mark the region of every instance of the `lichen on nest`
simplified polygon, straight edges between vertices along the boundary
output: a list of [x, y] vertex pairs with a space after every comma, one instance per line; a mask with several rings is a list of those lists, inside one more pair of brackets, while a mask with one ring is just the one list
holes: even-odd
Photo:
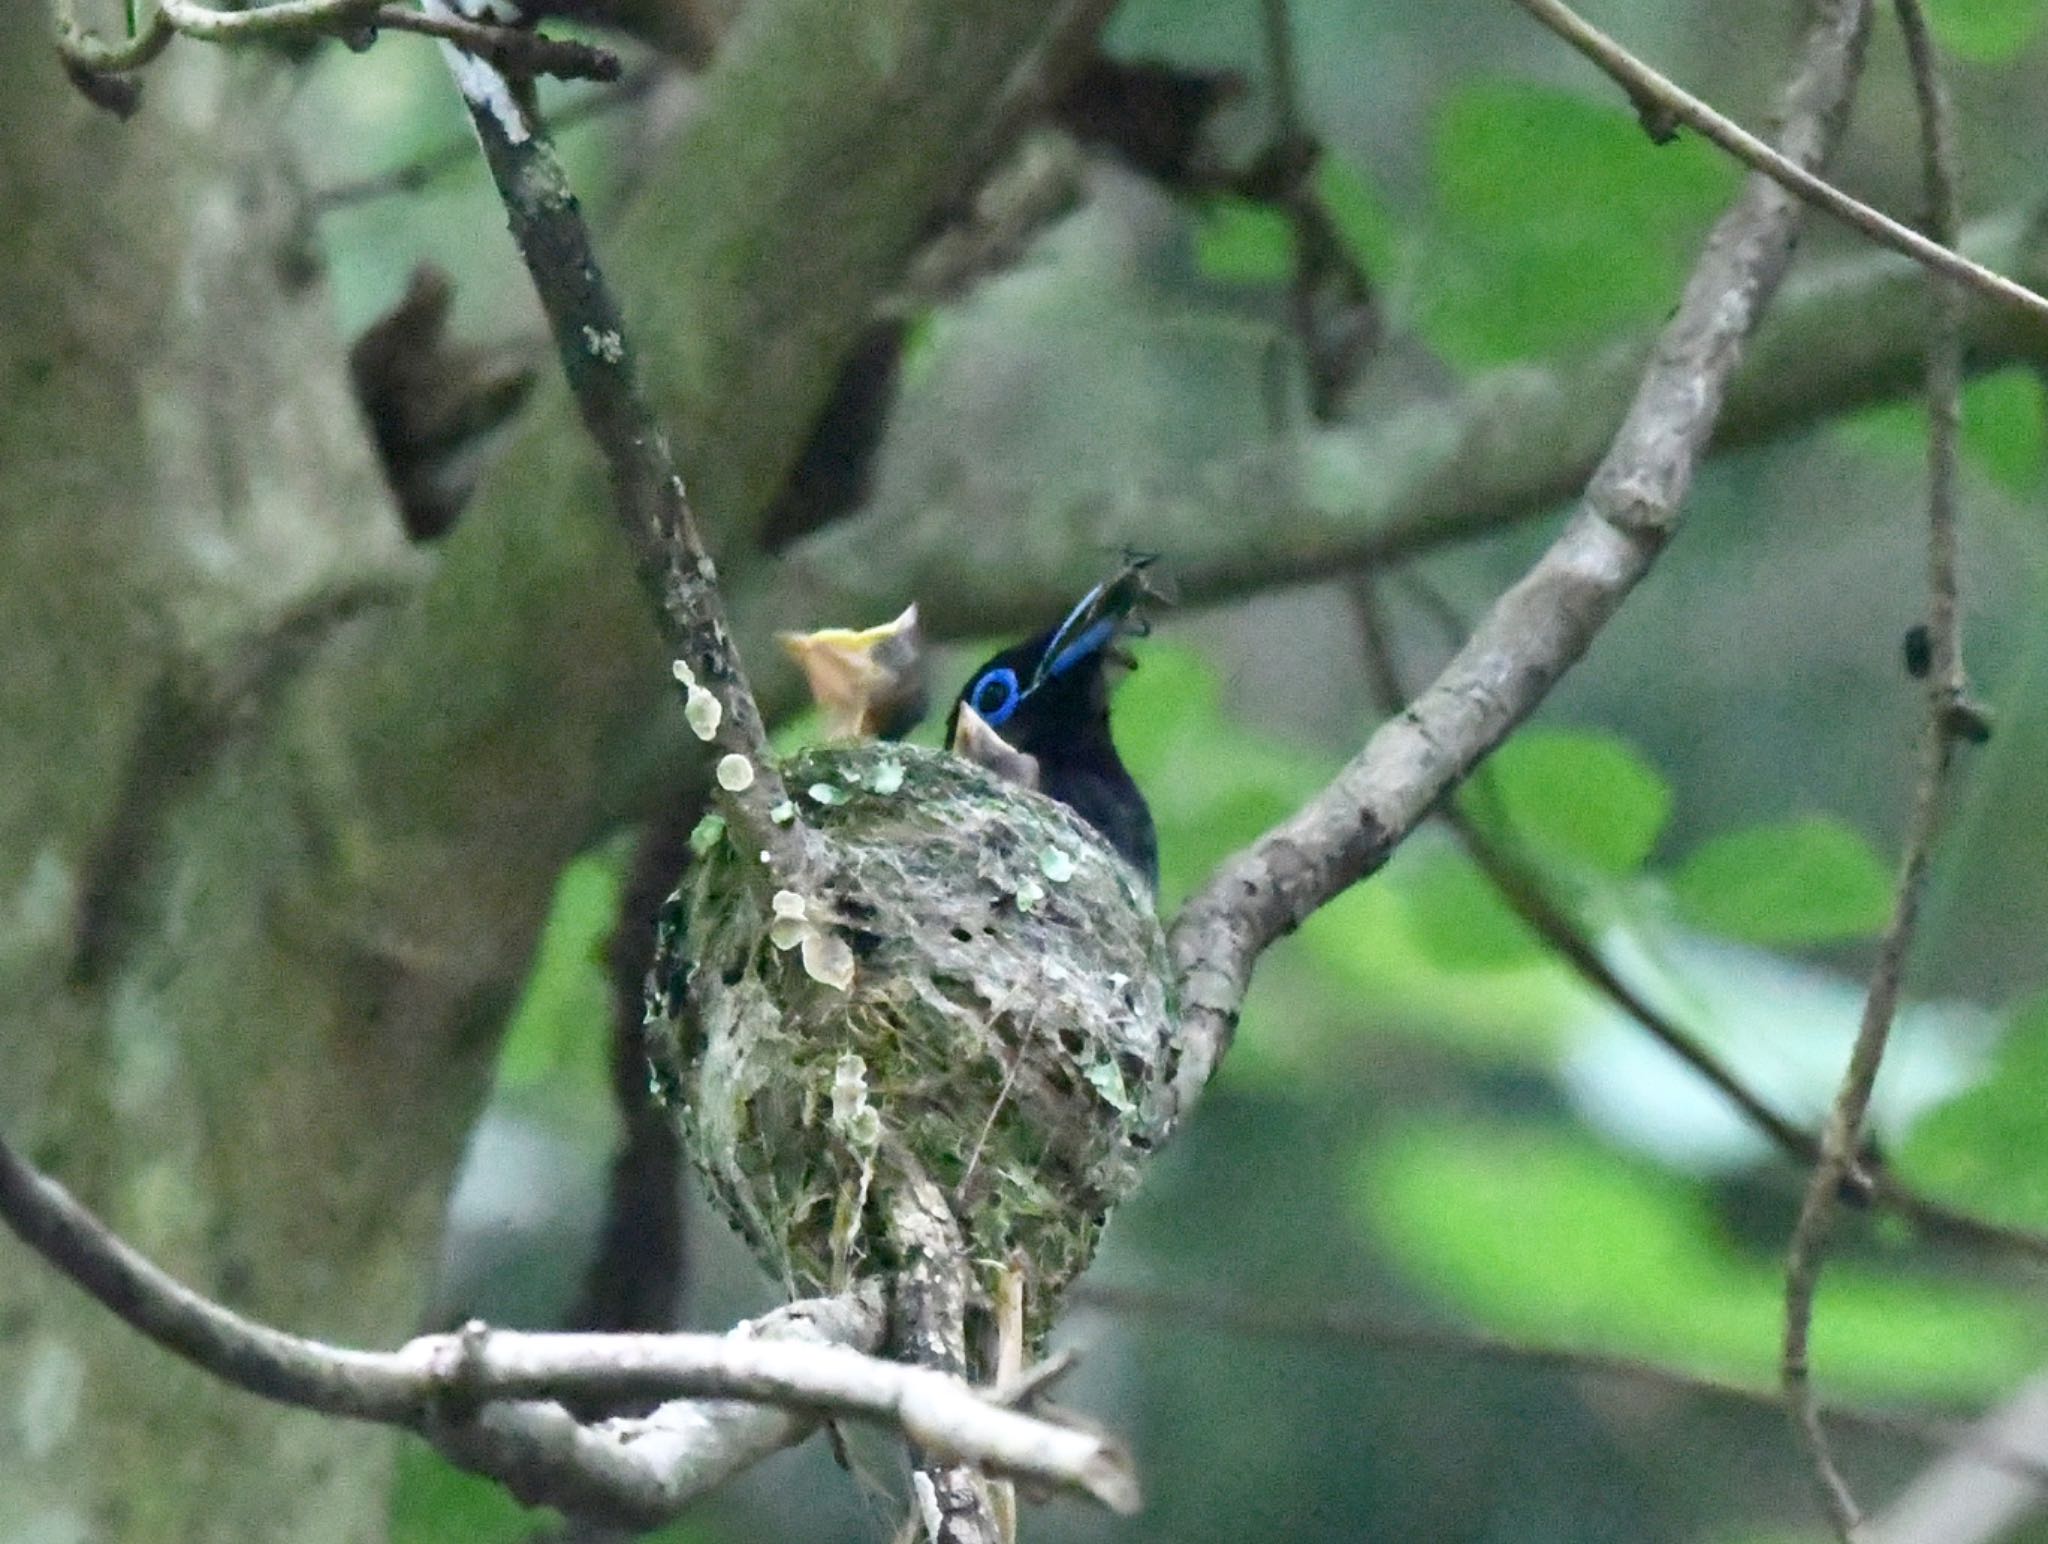
[[806, 750], [781, 769], [823, 856], [811, 893], [799, 895], [764, 882], [759, 853], [743, 851], [715, 820], [698, 830], [697, 860], [663, 911], [648, 1011], [650, 1047], [690, 1151], [721, 1208], [791, 1293], [829, 1292], [889, 1265], [875, 1221], [906, 1176], [929, 1176], [950, 1198], [985, 1307], [1002, 1269], [1021, 1262], [1033, 1338], [1049, 1324], [1059, 1290], [1089, 1261], [1108, 1213], [1135, 1185], [1144, 1157], [1168, 1132], [1177, 1055], [1165, 985], [1165, 944], [1150, 898], [1134, 871], [1067, 809], [948, 754], [899, 745]]

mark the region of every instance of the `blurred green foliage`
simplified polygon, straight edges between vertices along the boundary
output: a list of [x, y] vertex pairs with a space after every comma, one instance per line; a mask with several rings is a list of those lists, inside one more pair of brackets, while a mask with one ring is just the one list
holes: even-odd
[[[1968, 383], [1962, 397], [1962, 449], [1972, 467], [2013, 495], [2023, 496], [2039, 491], [2044, 465], [2048, 465], [2048, 432], [2044, 432], [2044, 390], [2039, 375], [2031, 370], [2015, 367], [1988, 374]], [[1926, 408], [1917, 402], [1903, 401], [1871, 408], [1844, 421], [1835, 429], [1844, 442], [1866, 452], [1919, 464], [1925, 461], [1928, 427]]]
[[1447, 93], [1435, 112], [1430, 146], [1436, 196], [1429, 238], [1430, 262], [1418, 278], [1417, 321], [1433, 346], [1451, 361], [1476, 366], [1586, 347], [1624, 327], [1652, 323], [1666, 311], [1707, 227], [1733, 192], [1738, 174], [1714, 149], [1689, 136], [1654, 146], [1632, 113], [1579, 95], [1516, 81], [1462, 82]]
[[1926, 0], [1929, 25], [1939, 45], [1963, 59], [1980, 64], [2000, 64], [2014, 59], [2039, 35], [2043, 20], [2048, 13], [2041, 0]]
[[1733, 938], [1769, 946], [1792, 947], [1841, 941], [1876, 934], [1889, 915], [1893, 878], [1861, 835], [1837, 820], [1814, 816], [1732, 830], [1699, 845], [1672, 875], [1672, 888], [1682, 916], [1695, 926]]
[[1905, 1173], [1915, 1181], [1991, 1217], [2022, 1226], [2048, 1227], [2048, 1121], [2044, 1121], [2044, 1090], [2048, 1090], [2048, 998], [2036, 998], [2015, 1012], [1990, 1077], [1930, 1114], [1917, 1125], [1898, 1159]]
[[1612, 878], [1638, 871], [1651, 852], [1671, 812], [1672, 794], [1666, 780], [1631, 748], [1614, 736], [1537, 727], [1518, 733], [1487, 761], [1485, 771], [1458, 795], [1475, 824], [1493, 840], [1555, 873], [1585, 870]]
[[[1417, 1281], [1491, 1327], [1538, 1343], [1597, 1347], [1769, 1386], [1774, 1382], [1783, 1321], [1784, 1288], [1781, 1256], [1730, 1239], [1702, 1187], [1577, 1135], [1532, 1125], [1509, 1126], [1466, 1120], [1404, 1123], [1374, 1134], [1356, 1169], [1356, 1215]], [[1829, 1267], [1815, 1332], [1814, 1375], [1845, 1395], [1991, 1399], [2011, 1386], [2014, 1372], [2048, 1354], [2048, 1330], [2023, 1294], [1950, 1281], [1920, 1282], [1890, 1267], [1841, 1262]]]

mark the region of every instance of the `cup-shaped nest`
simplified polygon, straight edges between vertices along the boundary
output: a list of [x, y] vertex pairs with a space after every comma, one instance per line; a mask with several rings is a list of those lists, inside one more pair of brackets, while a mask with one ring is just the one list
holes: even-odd
[[714, 816], [692, 838], [697, 859], [662, 913], [647, 1021], [657, 1075], [715, 1200], [791, 1294], [831, 1291], [890, 1265], [880, 1220], [895, 1189], [911, 1178], [933, 1181], [949, 1199], [985, 1308], [1003, 1271], [1021, 1269], [1030, 1331], [1046, 1328], [1061, 1288], [1090, 1260], [1104, 1222], [1172, 1121], [1177, 1060], [1161, 929], [1139, 876], [1063, 805], [997, 780], [966, 760], [909, 746], [865, 746], [804, 751], [782, 769], [822, 857], [808, 894], [774, 888], [756, 851], [742, 851]]

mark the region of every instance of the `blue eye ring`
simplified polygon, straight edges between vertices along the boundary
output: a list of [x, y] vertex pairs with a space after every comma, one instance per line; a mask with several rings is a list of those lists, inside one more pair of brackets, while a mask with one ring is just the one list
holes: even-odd
[[1015, 671], [1007, 667], [998, 667], [987, 672], [975, 682], [968, 699], [970, 706], [990, 727], [999, 727], [1014, 714], [1021, 697], [1020, 683]]

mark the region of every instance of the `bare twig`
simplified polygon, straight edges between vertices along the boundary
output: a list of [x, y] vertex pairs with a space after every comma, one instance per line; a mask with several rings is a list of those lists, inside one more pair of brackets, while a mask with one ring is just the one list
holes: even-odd
[[77, 21], [75, 0], [55, 0], [55, 36], [59, 54], [70, 66], [89, 75], [117, 74], [139, 69], [153, 61], [176, 35], [163, 10], [153, 10], [132, 35], [114, 43], [101, 39]]
[[[1872, 1091], [1888, 1043], [1936, 834], [1965, 696], [1959, 629], [1955, 488], [1961, 357], [1961, 298], [1944, 272], [1932, 272], [1927, 375], [1931, 415], [1929, 452], [1928, 635], [1932, 663], [1926, 684], [1927, 713], [1920, 740], [1919, 769], [1890, 920], [1880, 942], [1858, 1034], [1821, 1137], [1821, 1146], [1788, 1248], [1782, 1379], [1794, 1426], [1805, 1444], [1831, 1525], [1844, 1544], [1851, 1544], [1861, 1522], [1856, 1500], [1835, 1463], [1810, 1384], [1809, 1345], [1814, 1305], [1842, 1180], [1853, 1168]], [[1920, 105], [1931, 226], [1938, 241], [1953, 240], [1955, 213], [1952, 132], [1931, 44], [1916, 0], [1898, 0]]]
[[1514, 1], [1616, 80], [1652, 123], [1680, 122], [1805, 200], [1876, 240], [1995, 299], [2048, 319], [2048, 298], [1966, 258], [1945, 242], [1927, 237], [1840, 190], [1809, 167], [1760, 140], [1650, 67], [1558, 0]]
[[[940, 1188], [919, 1172], [906, 1173], [890, 1202], [887, 1223], [889, 1244], [900, 1260], [893, 1283], [891, 1347], [897, 1354], [920, 1365], [963, 1377], [969, 1372], [966, 1319], [971, 1260]], [[944, 1450], [920, 1450], [915, 1456], [913, 1494], [927, 1544], [998, 1544], [1002, 1537], [999, 1504], [984, 1473]]]
[[[781, 565], [746, 575], [734, 609], [762, 629], [811, 627], [819, 616], [887, 615], [915, 592], [929, 637], [949, 639], [1024, 628], [1093, 581], [1089, 566], [1106, 542], [1172, 553], [1183, 601], [1202, 605], [1424, 553], [1546, 517], [1584, 490], [1623, 417], [1656, 345], [1651, 333], [1627, 335], [1587, 355], [1497, 369], [1451, 391], [1423, 389], [1357, 423], [1305, 424], [1286, 438], [1224, 451], [1167, 480], [1134, 477], [1120, 467], [1060, 488], [982, 467], [903, 480], [868, 508], [796, 544]], [[1710, 442], [1715, 451], [1772, 441], [1875, 402], [1894, 399], [1920, 378], [1925, 271], [1890, 252], [1867, 251], [1806, 266], [1786, 283], [1732, 378]], [[2030, 316], [1971, 297], [1967, 365], [1973, 372], [2048, 360], [2048, 332]], [[2042, 267], [2035, 214], [2021, 207], [1973, 225], [1964, 245], [1988, 263], [2033, 276]], [[1043, 537], [1026, 548], [1003, 536], [1022, 522]]]
[[1272, 102], [1271, 142], [1242, 192], [1276, 203], [1288, 220], [1294, 237], [1293, 269], [1288, 292], [1289, 317], [1307, 368], [1311, 411], [1318, 421], [1333, 418], [1341, 389], [1356, 367], [1360, 353], [1374, 341], [1373, 292], [1369, 277], [1345, 245], [1314, 183], [1314, 173], [1324, 149], [1308, 129], [1302, 108], [1290, 0], [1261, 0], [1263, 46]]
[[[1123, 1511], [1136, 1507], [1136, 1486], [1127, 1459], [1107, 1440], [1007, 1409], [950, 1374], [870, 1357], [840, 1345], [700, 1334], [644, 1335], [524, 1334], [473, 1327], [452, 1335], [423, 1336], [395, 1352], [368, 1352], [323, 1344], [252, 1322], [174, 1280], [120, 1240], [65, 1191], [0, 1142], [0, 1221], [134, 1329], [227, 1383], [275, 1401], [337, 1416], [401, 1426], [444, 1437], [486, 1405], [499, 1401], [585, 1400], [615, 1404], [636, 1398], [687, 1395], [785, 1406], [807, 1415], [839, 1415], [893, 1426], [921, 1448], [1000, 1473], [1074, 1490]], [[525, 1431], [522, 1453], [539, 1443], [592, 1487], [604, 1484], [604, 1470], [579, 1463], [572, 1450], [589, 1444], [565, 1413], [541, 1413], [528, 1423], [517, 1409], [495, 1412], [496, 1434], [476, 1441], [501, 1453]], [[517, 1487], [532, 1474], [501, 1475]]]
[[[1780, 1390], [1614, 1353], [1531, 1343], [1465, 1327], [1400, 1321], [1350, 1304], [1287, 1304], [1211, 1291], [1135, 1287], [1083, 1281], [1071, 1291], [1073, 1304], [1120, 1316], [1169, 1319], [1238, 1335], [1279, 1337], [1405, 1353], [1469, 1358], [1649, 1386], [1760, 1410], [1782, 1410]], [[2048, 1462], [2004, 1440], [1990, 1440], [1968, 1420], [1925, 1410], [1892, 1409], [1827, 1401], [1820, 1405], [1821, 1418], [1838, 1427], [1898, 1437], [1970, 1455], [1987, 1465], [2037, 1483], [2048, 1483]]]
[[622, 68], [616, 54], [580, 41], [548, 37], [523, 28], [497, 25], [448, 14], [431, 14], [385, 0], [280, 0], [238, 9], [220, 9], [191, 0], [158, 0], [147, 20], [131, 37], [114, 44], [98, 38], [77, 23], [73, 0], [57, 0], [58, 49], [69, 64], [91, 75], [122, 73], [150, 64], [176, 34], [223, 45], [292, 37], [337, 36], [357, 45], [380, 29], [413, 32], [443, 39], [511, 74], [606, 81], [617, 79]]
[[612, 82], [620, 79], [624, 70], [618, 56], [602, 48], [572, 39], [554, 38], [520, 28], [491, 25], [461, 17], [415, 10], [405, 5], [380, 3], [366, 18], [370, 28], [416, 33], [441, 39], [509, 74], [524, 77], [549, 76], [556, 78]]
[[[1654, 1008], [1610, 967], [1593, 942], [1524, 865], [1490, 841], [1452, 798], [1439, 805], [1439, 812], [1475, 865], [1517, 917], [1581, 977], [1723, 1095], [1753, 1125], [1793, 1158], [1810, 1162], [1819, 1149], [1815, 1139], [1767, 1103], [1691, 1033]], [[1407, 698], [1395, 664], [1372, 577], [1360, 576], [1350, 591], [1365, 648], [1367, 669], [1384, 715], [1398, 712]], [[1454, 649], [1463, 643], [1465, 630], [1454, 615], [1444, 615]]]
[[[490, 63], [448, 47], [447, 58], [506, 209], [514, 240], [550, 322], [560, 360], [585, 426], [606, 462], [616, 514], [633, 553], [636, 571], [674, 655], [691, 728], [719, 751], [719, 803], [749, 853], [758, 849], [778, 882], [798, 885], [811, 868], [801, 819], [775, 820], [774, 812], [789, 807], [780, 776], [770, 757], [759, 711], [727, 625], [713, 563], [702, 543], [667, 439], [644, 395], [618, 303], [606, 284], [576, 201], [532, 107], [529, 87], [517, 87]], [[429, 15], [451, 15], [443, 0], [428, 0]]]
[[[549, 1504], [593, 1523], [641, 1531], [667, 1523], [696, 1497], [709, 1493], [748, 1467], [807, 1438], [819, 1423], [816, 1412], [783, 1405], [732, 1400], [678, 1399], [661, 1404], [646, 1415], [584, 1423], [555, 1401], [488, 1404], [464, 1417], [435, 1422], [427, 1435], [451, 1462], [500, 1482], [527, 1504]], [[882, 1344], [886, 1315], [879, 1291], [872, 1288], [843, 1297], [793, 1303], [728, 1331], [728, 1338], [778, 1340], [799, 1344], [840, 1346], [871, 1354]]]
[[157, 0], [157, 11], [177, 32], [205, 42], [234, 43], [343, 31], [366, 24], [383, 0], [276, 0], [244, 9], [221, 10], [189, 0]]
[[[1593, 989], [1599, 992], [1724, 1096], [1740, 1114], [1794, 1161], [1810, 1165], [1820, 1156], [1819, 1138], [1778, 1112], [1691, 1032], [1652, 1006], [1611, 968], [1587, 933], [1545, 889], [1540, 877], [1488, 839], [1454, 801], [1446, 800], [1439, 811], [1486, 879], [1515, 914]], [[1921, 1195], [1880, 1163], [1874, 1154], [1865, 1153], [1843, 1178], [1843, 1189], [1861, 1200], [1875, 1200], [1906, 1219], [1928, 1237], [2048, 1262], [2048, 1234], [1992, 1222]], [[1366, 647], [1366, 664], [1384, 713], [1397, 712], [1405, 699], [1371, 579], [1362, 577], [1351, 588]], [[1465, 624], [1431, 591], [1429, 606], [1444, 624], [1450, 647], [1456, 649], [1466, 637]], [[1422, 589], [1412, 572], [1406, 579]]]
[[[322, 214], [387, 197], [418, 193], [436, 181], [473, 163], [475, 147], [472, 135], [458, 134], [389, 169], [319, 188], [310, 197], [315, 213]], [[625, 74], [609, 89], [591, 91], [550, 113], [550, 130], [558, 136], [569, 128], [642, 101], [664, 80], [663, 70], [646, 67]]]
[[[1640, 383], [1633, 405], [1570, 525], [1532, 569], [1496, 602], [1463, 650], [1404, 712], [1381, 727], [1336, 779], [1291, 817], [1224, 864], [1184, 907], [1169, 937], [1180, 993], [1184, 1050], [1179, 1089], [1183, 1104], [1191, 1103], [1229, 1046], [1252, 966], [1263, 949], [1341, 890], [1374, 870], [1443, 796], [1534, 707], [1591, 642], [1671, 538], [1694, 467], [1705, 448], [1741, 350], [1789, 263], [1802, 206], [1770, 180], [1754, 177], [1720, 220]], [[1839, 133], [1860, 65], [1869, 20], [1867, 0], [1825, 0], [1817, 8], [1785, 103], [1783, 143], [1796, 164], [1821, 165]]]

